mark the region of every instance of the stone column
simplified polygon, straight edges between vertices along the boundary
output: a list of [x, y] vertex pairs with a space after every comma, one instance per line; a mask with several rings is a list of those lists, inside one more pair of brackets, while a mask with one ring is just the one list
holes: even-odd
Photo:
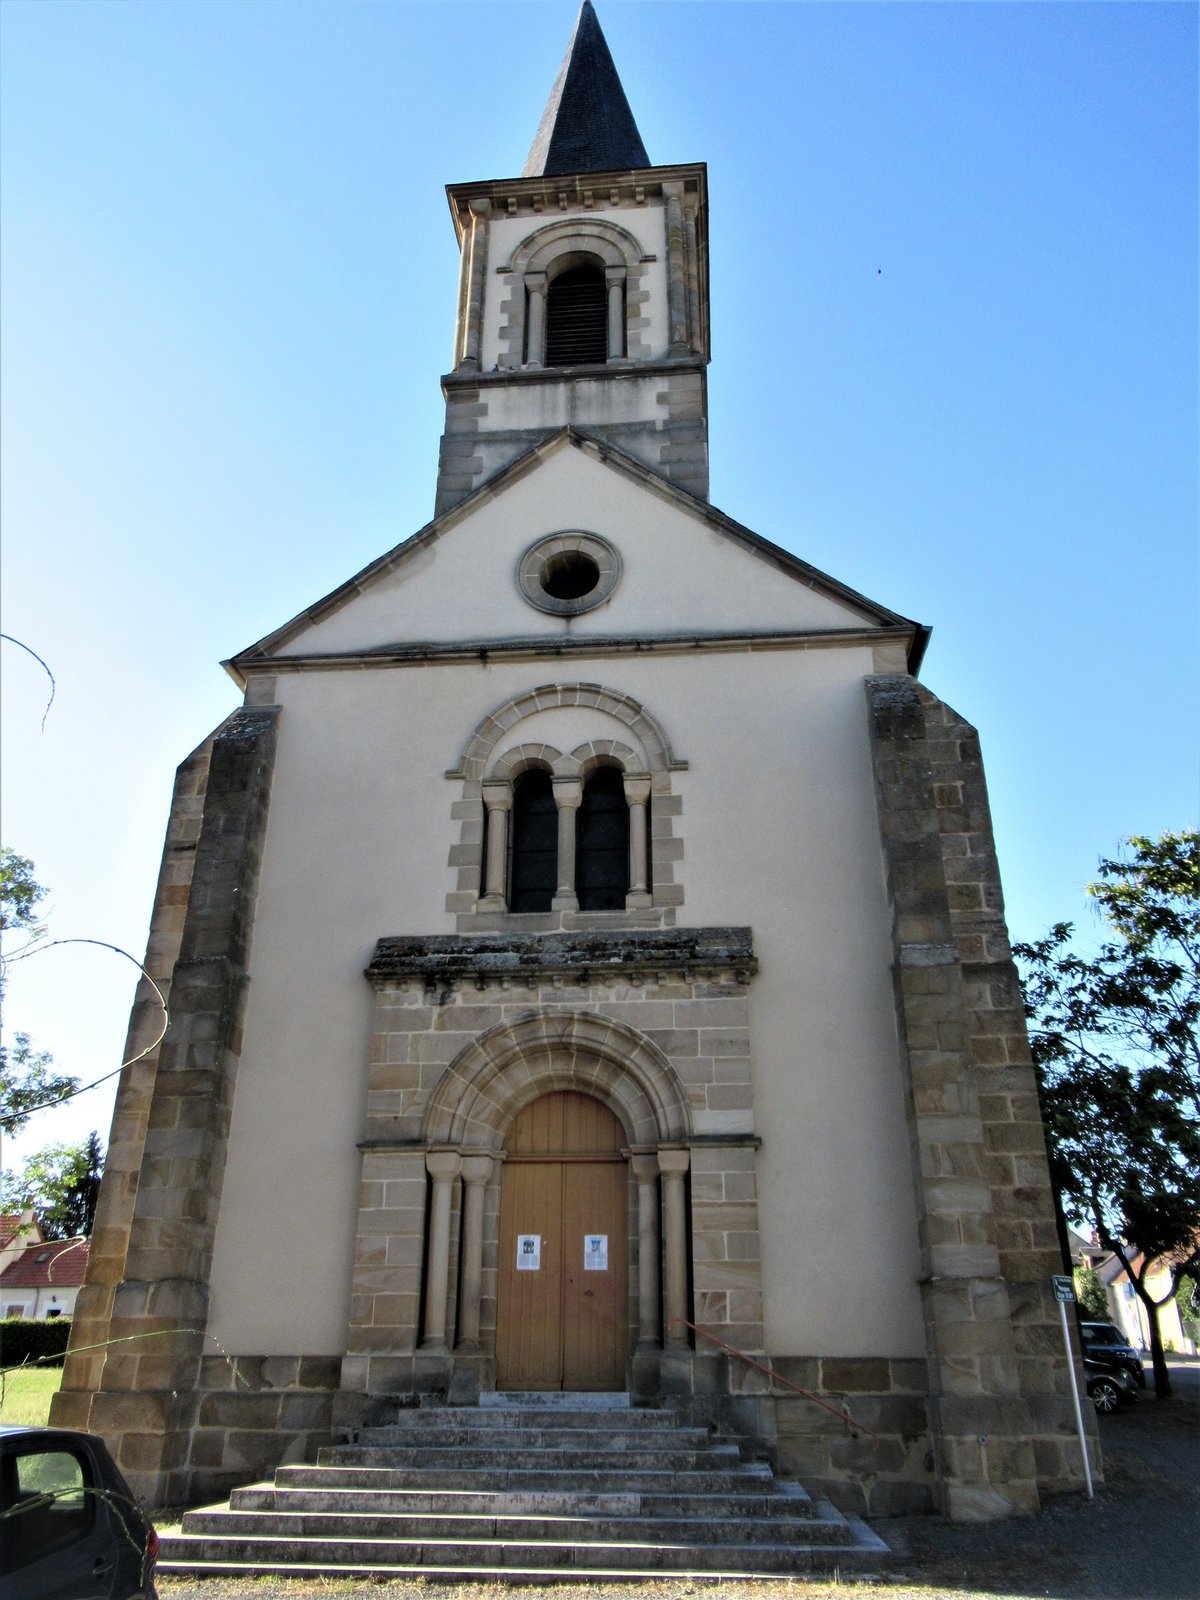
[[484, 893], [480, 899], [478, 909], [489, 911], [503, 911], [507, 909], [505, 887], [507, 856], [508, 817], [513, 801], [512, 785], [504, 780], [485, 782], [482, 787], [486, 818], [487, 840], [487, 873]]
[[544, 358], [546, 273], [526, 273], [524, 281], [528, 296], [526, 347], [526, 366], [543, 366]]
[[458, 1152], [438, 1151], [426, 1154], [426, 1168], [433, 1180], [433, 1189], [427, 1263], [427, 1284], [423, 1349], [429, 1351], [440, 1351], [446, 1349], [446, 1322], [449, 1269], [450, 1218], [453, 1184], [460, 1171], [462, 1159]]
[[685, 251], [685, 235], [682, 211], [682, 185], [678, 183], [663, 183], [663, 193], [667, 201], [668, 287], [669, 357], [674, 358], [686, 357], [691, 353], [687, 334], [687, 297]]
[[680, 1325], [670, 1326], [674, 1318], [687, 1316], [686, 1219], [683, 1180], [691, 1159], [687, 1150], [659, 1150], [657, 1157], [658, 1170], [661, 1175], [664, 1243], [664, 1273], [665, 1281], [664, 1304], [665, 1341], [668, 1347], [686, 1347], [689, 1336], [687, 1328]]
[[648, 882], [648, 839], [647, 812], [651, 783], [650, 775], [634, 775], [623, 778], [624, 795], [629, 808], [629, 890], [626, 897], [626, 909], [647, 907], [653, 904]]
[[558, 809], [558, 887], [551, 903], [553, 909], [578, 910], [578, 901], [575, 885], [576, 850], [576, 812], [582, 800], [582, 780], [576, 777], [564, 778], [555, 777], [552, 785], [555, 802]]
[[656, 1154], [634, 1154], [630, 1160], [637, 1185], [638, 1203], [638, 1349], [657, 1349], [660, 1342], [659, 1268], [660, 1240], [658, 1205], [658, 1160]]
[[471, 218], [469, 246], [470, 257], [467, 286], [460, 371], [479, 372], [487, 255], [487, 220], [492, 204], [486, 199], [474, 199], [469, 202]]
[[690, 336], [690, 346], [694, 353], [703, 353], [703, 341], [699, 286], [699, 256], [696, 212], [693, 205], [688, 205], [684, 211], [684, 218], [687, 252], [687, 284]]
[[493, 1158], [487, 1154], [476, 1154], [463, 1157], [461, 1169], [464, 1189], [462, 1227], [463, 1231], [462, 1274], [460, 1297], [460, 1322], [458, 1344], [460, 1349], [475, 1350], [479, 1347], [481, 1302], [484, 1206], [486, 1186], [494, 1166]]
[[607, 356], [609, 360], [620, 359], [624, 354], [624, 292], [625, 269], [609, 267], [605, 270], [608, 289]]

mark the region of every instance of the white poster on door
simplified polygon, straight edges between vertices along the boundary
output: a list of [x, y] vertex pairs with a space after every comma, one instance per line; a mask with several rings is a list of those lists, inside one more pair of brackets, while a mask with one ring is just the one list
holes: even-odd
[[606, 1271], [608, 1267], [608, 1235], [585, 1235], [584, 1244], [584, 1269], [590, 1271]]
[[540, 1257], [541, 1237], [536, 1235], [517, 1235], [517, 1254], [516, 1267], [518, 1271], [540, 1271]]

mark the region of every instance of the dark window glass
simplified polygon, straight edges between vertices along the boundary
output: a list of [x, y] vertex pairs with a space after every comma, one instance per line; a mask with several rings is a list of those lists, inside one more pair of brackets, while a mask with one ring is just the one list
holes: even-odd
[[548, 286], [546, 308], [546, 344], [545, 365], [552, 366], [604, 363], [607, 358], [607, 288], [603, 272], [597, 268], [582, 266], [562, 271]]
[[629, 884], [629, 815], [620, 770], [601, 766], [585, 783], [577, 824], [577, 893], [581, 910], [624, 910]]
[[510, 910], [514, 912], [548, 911], [557, 885], [557, 815], [550, 775], [542, 770], [523, 773], [515, 783], [511, 825], [512, 836]]
[[17, 1454], [7, 1465], [4, 1484], [3, 1559], [1, 1570], [9, 1573], [90, 1532], [95, 1516], [95, 1497], [89, 1492], [91, 1477], [81, 1457], [62, 1448]]

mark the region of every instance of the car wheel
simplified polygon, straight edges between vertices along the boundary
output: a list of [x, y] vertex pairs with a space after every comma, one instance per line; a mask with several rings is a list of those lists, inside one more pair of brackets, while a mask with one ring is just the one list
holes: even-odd
[[1120, 1391], [1112, 1381], [1107, 1379], [1097, 1379], [1088, 1387], [1097, 1413], [1104, 1415], [1110, 1414], [1115, 1411], [1120, 1403]]

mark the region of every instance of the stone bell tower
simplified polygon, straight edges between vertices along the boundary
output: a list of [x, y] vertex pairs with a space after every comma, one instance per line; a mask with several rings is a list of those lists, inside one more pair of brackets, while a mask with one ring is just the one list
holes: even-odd
[[708, 496], [706, 365], [709, 359], [709, 321], [706, 166], [651, 166], [590, 0], [585, 0], [521, 177], [449, 185], [446, 191], [462, 253], [453, 370], [441, 379], [447, 415], [440, 453], [436, 506], [439, 515], [523, 453], [567, 424], [608, 442], [701, 499]]

